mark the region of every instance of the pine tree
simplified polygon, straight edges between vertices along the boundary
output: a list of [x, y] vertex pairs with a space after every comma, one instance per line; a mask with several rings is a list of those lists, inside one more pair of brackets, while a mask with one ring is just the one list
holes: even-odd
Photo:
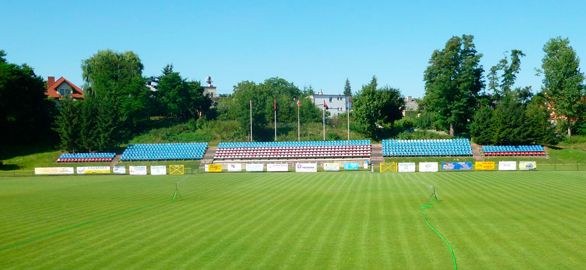
[[344, 90], [343, 94], [346, 96], [352, 96], [352, 92], [350, 82], [348, 78], [347, 78], [345, 82]]
[[59, 102], [59, 113], [55, 120], [56, 130], [59, 135], [60, 139], [60, 145], [61, 149], [71, 152], [75, 152], [80, 149], [79, 142], [80, 136], [79, 129], [80, 131], [79, 113], [80, 103], [73, 100], [69, 98], [65, 98]]

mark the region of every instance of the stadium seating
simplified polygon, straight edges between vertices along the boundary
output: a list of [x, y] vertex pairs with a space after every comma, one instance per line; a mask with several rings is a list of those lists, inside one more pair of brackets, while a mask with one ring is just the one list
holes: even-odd
[[472, 150], [469, 139], [423, 139], [421, 140], [382, 140], [382, 146], [383, 156], [396, 157], [414, 157], [437, 156], [472, 156]]
[[116, 154], [114, 153], [62, 153], [57, 160], [57, 162], [64, 162], [62, 163], [71, 162], [110, 162], [115, 158]]
[[202, 159], [208, 146], [208, 143], [165, 143], [161, 144], [136, 144], [128, 146], [123, 153], [121, 157], [121, 161], [149, 161], [172, 160], [197, 160]]
[[214, 159], [223, 160], [255, 159], [297, 159], [334, 158], [358, 158], [371, 156], [371, 147], [370, 140], [351, 140], [349, 141], [310, 141], [296, 142], [292, 141], [286, 142], [223, 142], [219, 144], [215, 154]]
[[496, 146], [482, 146], [482, 150], [485, 156], [545, 156], [545, 151], [542, 145], [520, 145], [516, 146], [508, 145], [498, 145]]

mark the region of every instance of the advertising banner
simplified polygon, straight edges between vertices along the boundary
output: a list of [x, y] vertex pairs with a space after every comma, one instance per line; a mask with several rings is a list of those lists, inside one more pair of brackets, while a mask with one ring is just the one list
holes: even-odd
[[129, 166], [129, 174], [132, 175], [147, 175], [147, 166]]
[[537, 168], [537, 166], [536, 161], [519, 161], [519, 170], [536, 170]]
[[473, 165], [472, 162], [442, 162], [442, 167], [441, 167], [443, 171], [450, 171], [467, 170], [471, 170], [473, 169]]
[[242, 170], [242, 164], [238, 163], [230, 163], [232, 164], [228, 164], [228, 172], [241, 172]]
[[477, 161], [474, 166], [475, 168], [475, 170], [481, 171], [485, 171], [496, 170], [496, 162], [491, 161], [487, 161], [481, 162], [482, 161]]
[[344, 170], [353, 171], [359, 170], [359, 168], [360, 166], [358, 162], [348, 162], [344, 163]]
[[296, 163], [295, 171], [298, 172], [317, 172], [318, 167], [317, 164], [318, 163]]
[[169, 175], [184, 175], [185, 173], [185, 169], [184, 165], [169, 165]]
[[113, 173], [116, 174], [126, 174], [126, 167], [122, 165], [115, 165], [117, 166], [113, 166]]
[[387, 163], [383, 162], [379, 164], [380, 168], [380, 173], [391, 172], [397, 172], [397, 163], [393, 162]]
[[166, 175], [167, 173], [167, 167], [163, 165], [159, 166], [151, 165], [150, 168], [151, 175]]
[[263, 172], [264, 170], [264, 164], [246, 164], [246, 171], [249, 172]]
[[207, 166], [207, 172], [214, 173], [221, 173], [222, 171], [222, 164], [210, 164], [205, 166]]
[[111, 172], [110, 166], [89, 166], [85, 167], [77, 167], [76, 169], [76, 173], [79, 174], [110, 174]]
[[499, 161], [498, 166], [498, 170], [503, 171], [513, 171], [517, 170], [517, 165], [516, 161]]
[[35, 175], [73, 175], [74, 173], [74, 168], [72, 167], [38, 167], [40, 168], [35, 168]]
[[437, 162], [419, 162], [419, 172], [438, 172], [439, 170], [439, 163]]
[[409, 163], [398, 163], [398, 172], [415, 172], [416, 170], [416, 163], [412, 162], [407, 162]]
[[340, 164], [338, 163], [323, 163], [323, 167], [324, 171], [339, 171], [340, 169]]
[[289, 167], [288, 164], [284, 163], [285, 164], [267, 164], [267, 172], [287, 172], [289, 171]]

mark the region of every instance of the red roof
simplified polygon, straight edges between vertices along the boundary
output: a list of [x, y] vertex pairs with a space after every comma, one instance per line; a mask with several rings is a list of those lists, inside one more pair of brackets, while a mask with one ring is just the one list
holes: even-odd
[[[47, 85], [47, 88], [46, 95], [51, 98], [60, 98], [64, 97], [57, 91], [57, 89], [61, 84], [65, 83], [69, 85], [73, 90], [72, 97], [75, 99], [83, 99], [84, 97], [83, 91], [77, 86], [68, 80], [63, 77], [60, 77], [59, 79], [50, 85]], [[49, 79], [48, 84], [51, 83]]]

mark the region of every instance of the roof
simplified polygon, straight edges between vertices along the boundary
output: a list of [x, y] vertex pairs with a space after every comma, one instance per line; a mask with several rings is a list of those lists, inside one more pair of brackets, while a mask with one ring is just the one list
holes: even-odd
[[77, 86], [68, 80], [63, 77], [60, 77], [59, 79], [55, 81], [52, 85], [48, 85], [47, 88], [46, 95], [51, 98], [61, 98], [62, 96], [58, 93], [57, 89], [61, 84], [65, 83], [69, 85], [73, 90], [72, 97], [75, 99], [83, 99], [84, 97], [83, 91]]
[[322, 98], [339, 97], [345, 98], [349, 96], [347, 96], [340, 94], [314, 94], [313, 93], [312, 98]]

